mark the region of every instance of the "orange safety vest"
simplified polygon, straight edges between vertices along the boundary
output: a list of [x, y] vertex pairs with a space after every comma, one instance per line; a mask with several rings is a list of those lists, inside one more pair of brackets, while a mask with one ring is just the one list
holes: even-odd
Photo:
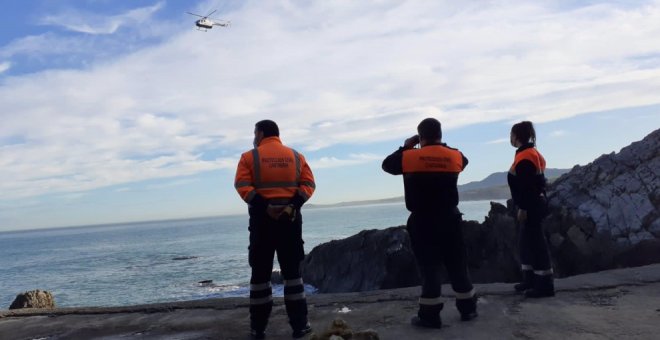
[[524, 150], [516, 153], [513, 163], [509, 171], [512, 175], [516, 176], [516, 167], [521, 161], [526, 160], [530, 161], [535, 167], [537, 171], [537, 175], [545, 174], [544, 173], [546, 166], [546, 162], [542, 155], [538, 151], [534, 146]]
[[291, 198], [298, 192], [305, 201], [311, 197], [315, 189], [314, 177], [303, 155], [288, 147], [284, 146], [278, 137], [267, 137], [262, 140], [259, 146], [250, 151], [243, 153], [238, 165], [235, 180], [235, 188], [245, 202], [249, 203], [257, 193], [267, 199], [282, 198], [286, 199]]
[[441, 145], [430, 145], [417, 149], [404, 150], [403, 154], [402, 167], [403, 173], [428, 172], [435, 172], [458, 173], [463, 172], [463, 158], [461, 152]]

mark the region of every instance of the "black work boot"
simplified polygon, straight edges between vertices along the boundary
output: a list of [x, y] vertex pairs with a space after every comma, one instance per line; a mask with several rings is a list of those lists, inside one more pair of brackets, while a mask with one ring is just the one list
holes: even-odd
[[250, 336], [251, 334], [251, 339], [265, 339], [265, 332], [263, 331], [259, 331], [252, 329], [251, 328]]
[[478, 316], [477, 309], [477, 304], [478, 298], [476, 294], [472, 298], [464, 299], [456, 299], [456, 307], [460, 313], [461, 317], [461, 321], [469, 321], [476, 318]]
[[522, 274], [523, 279], [521, 283], [515, 284], [514, 287], [515, 291], [520, 293], [524, 292], [529, 289], [533, 288], [533, 281], [534, 275], [533, 270], [524, 270], [523, 269]]
[[302, 328], [293, 330], [292, 337], [298, 339], [296, 338], [300, 338], [304, 336], [312, 331], [312, 328], [310, 324], [309, 323], [305, 323], [307, 324]]
[[551, 297], [555, 295], [554, 286], [553, 275], [534, 275], [534, 284], [532, 288], [525, 291], [525, 298], [536, 298]]
[[289, 323], [293, 331], [292, 336], [295, 338], [299, 338], [310, 332], [311, 332], [311, 326], [308, 321], [307, 314], [308, 316], [308, 311], [306, 301], [306, 299], [301, 299], [299, 300], [285, 300], [285, 306], [287, 314], [289, 318]]
[[443, 308], [443, 303], [435, 305], [420, 305], [418, 315], [411, 318], [411, 325], [418, 327], [429, 328], [441, 328], [442, 324], [440, 316], [440, 312]]
[[265, 330], [267, 326], [269, 317], [272, 310], [273, 303], [271, 301], [268, 303], [250, 306], [250, 323], [251, 331], [250, 333], [253, 339], [265, 339]]

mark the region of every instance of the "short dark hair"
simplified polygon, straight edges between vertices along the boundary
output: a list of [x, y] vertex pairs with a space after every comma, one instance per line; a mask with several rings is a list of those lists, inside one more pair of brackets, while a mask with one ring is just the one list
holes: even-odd
[[515, 136], [517, 141], [523, 144], [530, 143], [530, 142], [535, 145], [536, 141], [536, 135], [534, 127], [532, 121], [522, 121], [517, 123], [512, 126], [511, 131]]
[[442, 138], [441, 123], [437, 119], [433, 118], [426, 118], [420, 122], [417, 128], [420, 139], [430, 140], [434, 141]]
[[255, 125], [256, 130], [259, 131], [263, 132], [263, 137], [270, 137], [275, 136], [279, 137], [279, 129], [277, 125], [274, 121], [270, 120], [264, 120], [257, 122]]

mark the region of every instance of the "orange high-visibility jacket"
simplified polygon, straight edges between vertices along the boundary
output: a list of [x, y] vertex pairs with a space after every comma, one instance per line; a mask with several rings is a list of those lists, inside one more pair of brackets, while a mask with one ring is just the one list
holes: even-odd
[[250, 151], [243, 153], [238, 164], [235, 179], [235, 188], [243, 200], [249, 204], [257, 193], [266, 199], [282, 198], [286, 199], [291, 198], [298, 193], [305, 202], [312, 196], [315, 189], [315, 184], [313, 174], [303, 155], [292, 149], [283, 145], [278, 137], [266, 137], [260, 142], [259, 146]]
[[546, 166], [546, 161], [536, 148], [531, 147], [516, 153], [513, 163], [509, 171], [512, 175], [516, 176], [516, 167], [521, 161], [526, 160], [531, 162], [534, 166], [536, 170], [537, 174], [544, 174]]

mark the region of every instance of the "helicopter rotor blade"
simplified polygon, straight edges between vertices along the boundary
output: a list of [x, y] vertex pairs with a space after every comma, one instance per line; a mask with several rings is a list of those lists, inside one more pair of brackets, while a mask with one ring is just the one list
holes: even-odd
[[218, 9], [214, 10], [207, 15], [205, 16], [208, 17], [217, 11], [217, 10]]
[[188, 14], [199, 17], [204, 18], [205, 18], [204, 16], [196, 14], [189, 12], [185, 12]]

